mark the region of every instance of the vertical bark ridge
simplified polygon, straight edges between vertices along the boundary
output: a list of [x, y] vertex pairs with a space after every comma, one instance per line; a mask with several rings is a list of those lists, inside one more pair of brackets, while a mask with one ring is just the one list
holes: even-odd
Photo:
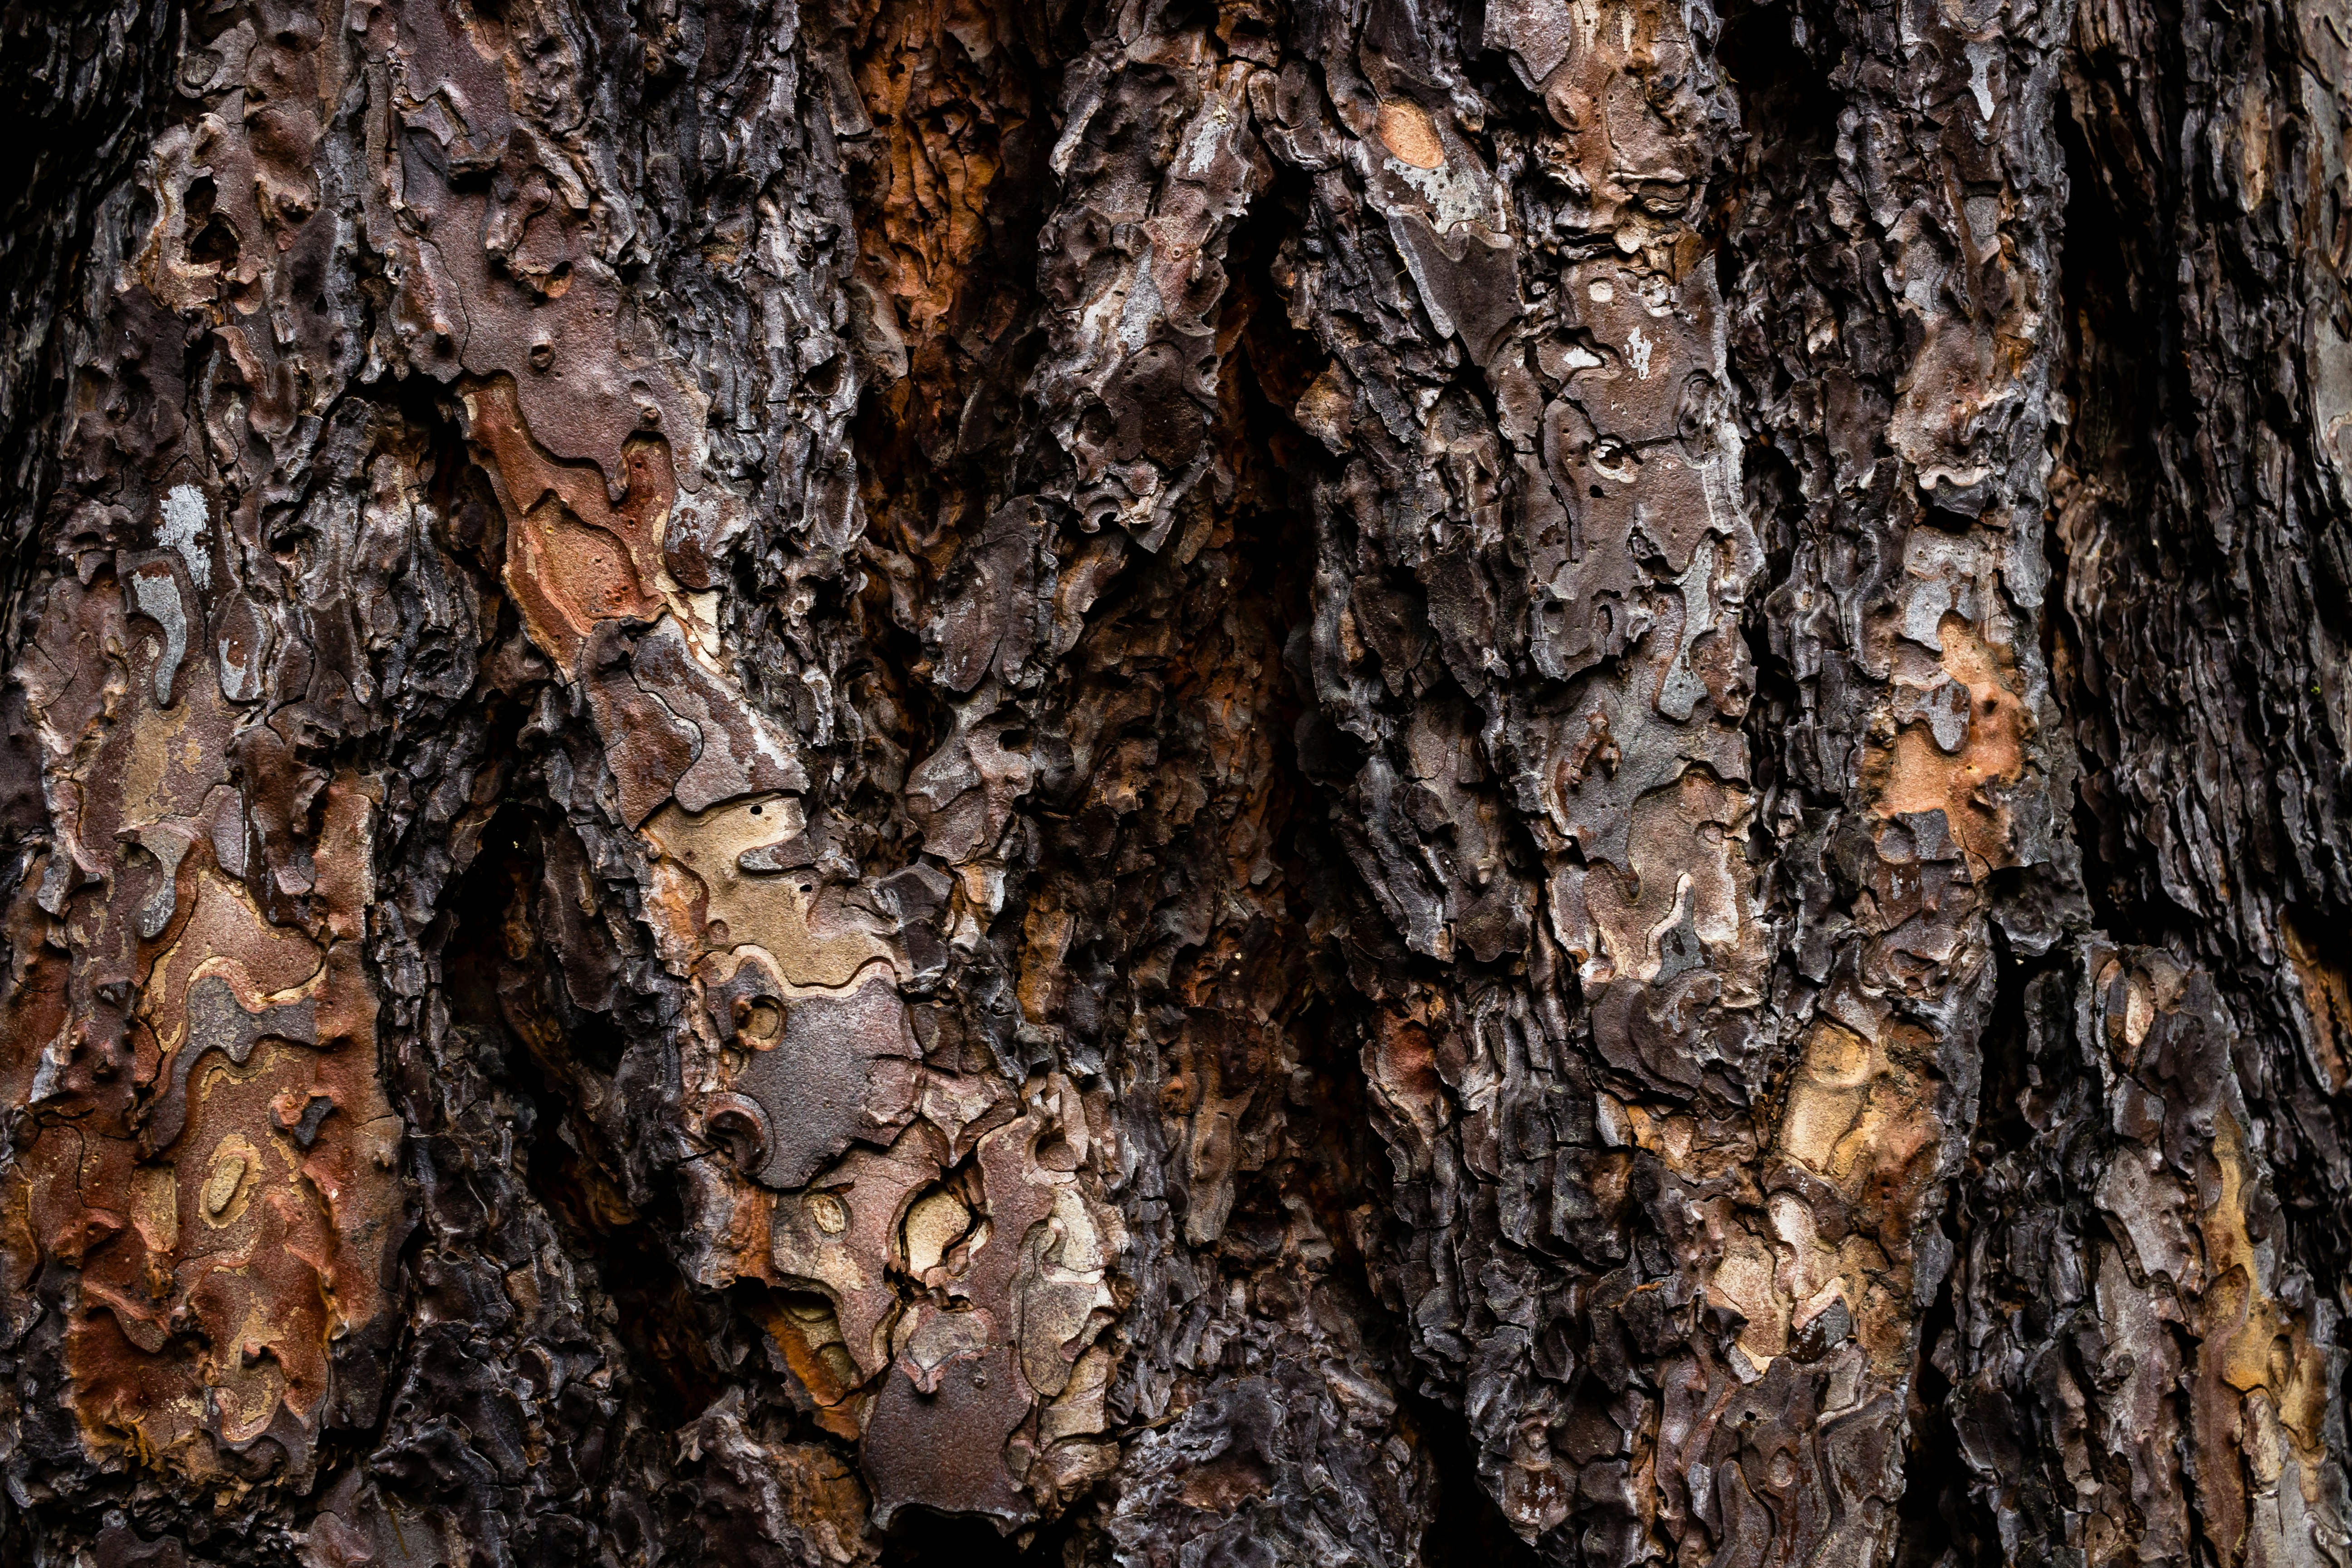
[[2084, 773], [2079, 807], [2092, 903], [2104, 928], [2028, 986], [2018, 1142], [1990, 1157], [1973, 1210], [1966, 1302], [2021, 1297], [2038, 1304], [2021, 1315], [1965, 1309], [1956, 1369], [1979, 1494], [2011, 1510], [2003, 1542], [2011, 1556], [2040, 1557], [2057, 1541], [2151, 1562], [2341, 1556], [2347, 1500], [2341, 1442], [2342, 1179], [2332, 978], [2340, 962], [2316, 933], [2338, 906], [2343, 727], [2330, 711], [2342, 632], [2335, 606], [2345, 502], [2330, 371], [2343, 305], [2340, 218], [2321, 191], [2341, 183], [2344, 58], [2339, 38], [2293, 6], [2229, 16], [2084, 6], [2075, 18], [2059, 133], [2068, 141], [2066, 427], [2054, 444], [2053, 669]]
[[1180, 1562], [2343, 1561], [2345, 1543], [2343, 776], [2347, 391], [2342, 19], [2302, 0], [2230, 13], [1895, 0], [1044, 5], [956, 0], [223, 2], [6, 19], [0, 85], [52, 79], [70, 129], [6, 192], [4, 434], [13, 531], [0, 1173], [0, 1537], [34, 1563]]

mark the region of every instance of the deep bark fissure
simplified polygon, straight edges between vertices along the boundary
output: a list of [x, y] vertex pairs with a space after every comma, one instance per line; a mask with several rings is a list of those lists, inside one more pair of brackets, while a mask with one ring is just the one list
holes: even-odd
[[651, 1209], [608, 1217], [618, 1183], [578, 1142], [573, 1103], [552, 1075], [584, 1068], [609, 1081], [619, 1062], [624, 1037], [609, 1016], [548, 995], [541, 988], [562, 983], [535, 941], [515, 952], [514, 935], [544, 928], [535, 906], [550, 895], [532, 886], [530, 873], [541, 861], [538, 841], [550, 828], [527, 808], [509, 803], [483, 828], [483, 851], [452, 889], [453, 927], [440, 952], [454, 1025], [478, 1032], [477, 1049], [496, 1064], [488, 1076], [530, 1110], [530, 1124], [518, 1153], [525, 1185], [555, 1221], [568, 1247], [589, 1262], [596, 1288], [619, 1310], [618, 1330], [663, 1425], [676, 1428], [697, 1418], [722, 1392], [726, 1382], [710, 1359], [689, 1291], [663, 1240], [682, 1224], [682, 1211], [674, 1191], [661, 1190]]
[[425, 0], [125, 4], [0, 16], [0, 124], [27, 144], [0, 184], [0, 501], [8, 509], [0, 753], [0, 1555], [47, 1568], [394, 1563], [1276, 1564], [2346, 1563], [2352, 1241], [2352, 42], [2319, 0], [1405, 0], [1034, 5], [1023, 0]]

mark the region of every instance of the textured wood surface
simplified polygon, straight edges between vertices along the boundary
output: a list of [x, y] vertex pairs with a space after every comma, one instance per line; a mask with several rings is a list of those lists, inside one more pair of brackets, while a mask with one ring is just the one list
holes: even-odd
[[36, 1565], [922, 1564], [2173, 1564], [2352, 1566], [2352, 17], [2338, 0], [1776, 0], [1717, 13], [1706, 0], [1124, 0], [18, 1], [0, 13], [0, 501], [6, 520], [0, 699], [0, 1560]]

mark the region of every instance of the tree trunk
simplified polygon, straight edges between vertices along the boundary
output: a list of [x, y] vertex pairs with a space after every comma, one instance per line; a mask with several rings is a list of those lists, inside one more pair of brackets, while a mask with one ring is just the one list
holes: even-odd
[[0, 1033], [0, 1559], [31, 1564], [1626, 1564], [2352, 1563], [2352, 17], [2330, 0], [15, 0], [0, 12], [0, 484], [7, 522]]

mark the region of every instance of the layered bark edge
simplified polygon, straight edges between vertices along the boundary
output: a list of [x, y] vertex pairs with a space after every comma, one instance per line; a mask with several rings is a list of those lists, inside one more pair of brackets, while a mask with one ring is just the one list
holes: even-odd
[[2122, 0], [215, 0], [0, 10], [0, 92], [27, 152], [0, 187], [0, 492], [8, 522], [0, 791], [0, 1556], [30, 1563], [920, 1563], [951, 1555], [1077, 1563], [2351, 1564], [2352, 896], [2352, 16], [2325, 0], [2205, 9]]

